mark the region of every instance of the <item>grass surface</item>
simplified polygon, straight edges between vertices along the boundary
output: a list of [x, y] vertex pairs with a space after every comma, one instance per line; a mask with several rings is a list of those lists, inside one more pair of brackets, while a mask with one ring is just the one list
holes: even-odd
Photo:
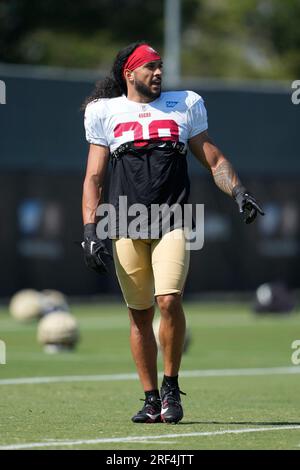
[[[143, 404], [138, 400], [143, 394], [138, 380], [75, 381], [68, 383], [28, 384], [1, 384], [1, 379], [9, 378], [135, 373], [129, 347], [129, 327], [126, 309], [120, 304], [101, 304], [95, 305], [74, 305], [70, 308], [80, 324], [81, 340], [75, 353], [45, 354], [36, 340], [36, 324], [22, 325], [15, 322], [4, 308], [0, 310], [0, 338], [5, 341], [7, 349], [7, 365], [0, 365], [1, 420], [0, 425], [0, 446], [54, 442], [50, 449], [145, 449], [150, 450], [183, 449], [300, 449], [300, 440], [299, 374], [280, 374], [240, 376], [182, 377], [180, 381], [181, 389], [188, 393], [183, 399], [185, 415], [181, 423], [176, 426], [162, 424], [148, 425], [138, 425], [131, 423], [130, 418]], [[300, 339], [300, 318], [299, 311], [291, 315], [259, 317], [253, 315], [246, 304], [220, 303], [186, 303], [185, 308], [192, 339], [188, 352], [183, 356], [182, 371], [286, 367], [294, 367], [291, 362], [291, 344], [296, 339]], [[138, 436], [143, 439], [138, 442], [100, 442], [91, 444], [57, 445], [56, 441], [100, 439], [119, 439]], [[190, 433], [212, 433], [222, 431], [245, 430], [262, 429], [254, 432], [185, 436]], [[148, 439], [156, 436], [167, 436], [157, 439]], [[158, 368], [162, 371], [161, 357]], [[275, 426], [274, 430], [262, 430]], [[294, 429], [285, 426], [299, 426]]]

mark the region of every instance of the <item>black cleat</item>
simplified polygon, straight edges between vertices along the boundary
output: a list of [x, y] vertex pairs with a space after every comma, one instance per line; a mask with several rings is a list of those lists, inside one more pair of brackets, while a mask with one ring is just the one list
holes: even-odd
[[135, 415], [131, 418], [134, 423], [160, 423], [161, 421], [161, 400], [154, 396], [152, 396], [147, 399], [145, 399], [144, 405], [142, 409]]
[[172, 423], [177, 424], [183, 417], [183, 407], [182, 409], [180, 394], [187, 395], [183, 392], [181, 392], [178, 386], [171, 386], [165, 383], [161, 388], [161, 399], [162, 403], [161, 412], [161, 420], [166, 423]]

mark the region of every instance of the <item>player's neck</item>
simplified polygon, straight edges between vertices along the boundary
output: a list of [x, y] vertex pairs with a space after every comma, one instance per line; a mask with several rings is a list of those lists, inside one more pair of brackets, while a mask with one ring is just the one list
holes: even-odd
[[149, 103], [157, 99], [158, 97], [159, 96], [151, 98], [138, 93], [135, 91], [128, 90], [127, 98], [129, 101], [133, 101], [139, 103]]

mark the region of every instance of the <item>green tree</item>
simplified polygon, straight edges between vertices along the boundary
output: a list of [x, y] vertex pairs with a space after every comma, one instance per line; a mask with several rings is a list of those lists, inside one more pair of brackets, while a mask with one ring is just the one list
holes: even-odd
[[[109, 68], [113, 57], [118, 49], [138, 39], [144, 39], [163, 52], [164, 0], [141, 1], [137, 0], [88, 0], [82, 1], [62, 0], [1, 0], [0, 5], [0, 62], [42, 64], [84, 68]], [[300, 78], [300, 0], [182, 0], [182, 70], [184, 76], [201, 76], [261, 78]]]

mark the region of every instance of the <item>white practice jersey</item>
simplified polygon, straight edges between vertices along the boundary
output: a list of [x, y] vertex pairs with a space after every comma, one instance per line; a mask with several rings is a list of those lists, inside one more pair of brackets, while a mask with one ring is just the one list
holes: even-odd
[[107, 146], [113, 153], [121, 144], [132, 141], [149, 140], [156, 139], [178, 141], [186, 144], [190, 138], [208, 129], [207, 114], [203, 99], [196, 93], [192, 91], [170, 91], [161, 93], [160, 97], [149, 103], [138, 103], [127, 99], [125, 95], [109, 99], [98, 99], [88, 104], [85, 113], [85, 122], [86, 138], [89, 143]]

